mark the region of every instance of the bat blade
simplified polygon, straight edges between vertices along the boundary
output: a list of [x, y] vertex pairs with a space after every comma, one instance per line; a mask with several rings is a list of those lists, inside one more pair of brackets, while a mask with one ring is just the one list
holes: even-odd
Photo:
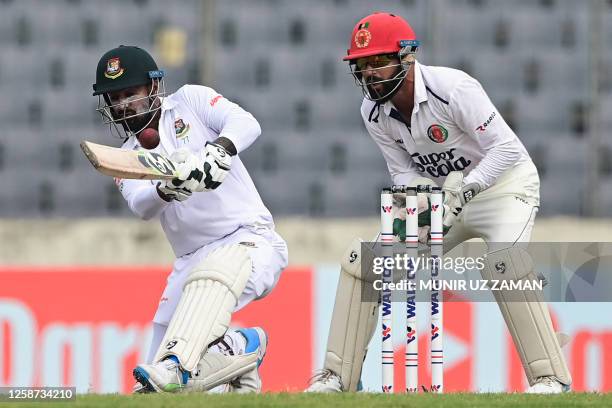
[[160, 154], [144, 150], [127, 150], [98, 144], [83, 140], [80, 144], [81, 148], [85, 155], [94, 167], [100, 172], [109, 176], [128, 179], [148, 179], [152, 180], [171, 179], [177, 177], [176, 165], [168, 158]]

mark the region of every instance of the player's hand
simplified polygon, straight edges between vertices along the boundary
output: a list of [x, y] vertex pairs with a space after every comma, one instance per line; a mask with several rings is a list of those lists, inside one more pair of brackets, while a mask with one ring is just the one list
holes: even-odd
[[179, 201], [183, 201], [190, 197], [192, 193], [196, 190], [204, 177], [203, 164], [199, 158], [186, 148], [181, 148], [176, 150], [171, 154], [170, 158], [175, 164], [178, 177], [171, 180], [164, 180], [157, 184], [157, 189], [163, 199], [167, 201], [175, 200]]
[[162, 182], [158, 182], [157, 189], [158, 193], [162, 199], [169, 202], [175, 200], [180, 202], [184, 201], [189, 198], [192, 194], [192, 192], [186, 189], [178, 188], [170, 186], [166, 183]]
[[458, 171], [453, 171], [448, 174], [442, 187], [444, 194], [444, 212], [443, 225], [445, 229], [450, 228], [462, 211], [463, 207], [480, 192], [480, 186], [476, 183], [471, 183], [464, 186], [463, 179], [463, 173]]
[[231, 156], [223, 146], [213, 143], [207, 143], [204, 150], [204, 157], [203, 170], [204, 176], [195, 191], [208, 191], [216, 189], [224, 180], [228, 173], [231, 167]]

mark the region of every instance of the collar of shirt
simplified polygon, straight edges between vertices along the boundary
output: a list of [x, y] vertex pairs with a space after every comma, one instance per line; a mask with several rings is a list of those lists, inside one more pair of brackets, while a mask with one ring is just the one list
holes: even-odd
[[[422, 75], [421, 70], [421, 66], [415, 59], [414, 66], [414, 104], [413, 113], [418, 112], [420, 103], [427, 101], [428, 98], [425, 84]], [[396, 109], [391, 101], [387, 101], [386, 103], [382, 105], [384, 113], [388, 116], [391, 116], [391, 112]]]
[[172, 96], [172, 95], [169, 96], [161, 98], [162, 100], [162, 105], [161, 107], [162, 111], [165, 111], [173, 109], [177, 104], [177, 100], [176, 102]]
[[[170, 113], [169, 111], [173, 111], [177, 106], [179, 102], [172, 96], [174, 95], [170, 95], [162, 98], [161, 111], [158, 129], [160, 136], [160, 143], [163, 147], [167, 154], [168, 154], [176, 149], [176, 137], [168, 137], [166, 130], [174, 121], [174, 113]], [[169, 119], [172, 122], [168, 122]]]

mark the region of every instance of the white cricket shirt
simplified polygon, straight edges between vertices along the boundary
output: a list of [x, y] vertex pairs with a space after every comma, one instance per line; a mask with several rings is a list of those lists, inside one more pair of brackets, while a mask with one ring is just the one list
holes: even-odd
[[[160, 198], [156, 190], [157, 181], [121, 179], [117, 181], [120, 190], [132, 211], [142, 219], [160, 218], [161, 225], [177, 257], [190, 253], [241, 228], [250, 226], [274, 228], [272, 216], [263, 203], [245, 167], [237, 154], [232, 159], [231, 169], [224, 181], [217, 189], [209, 192], [196, 192], [184, 202], [167, 202]], [[185, 147], [196, 153], [201, 153], [206, 142], [211, 142], [221, 136], [231, 139], [239, 153], [248, 147], [262, 132], [256, 119], [236, 104], [224, 98], [211, 88], [195, 85], [185, 85], [176, 92], [163, 99], [159, 127], [160, 144], [151, 151], [170, 156], [176, 149]], [[131, 150], [141, 148], [136, 138], [132, 136], [124, 143], [123, 148]]]
[[493, 185], [499, 176], [510, 168], [531, 160], [525, 148], [514, 132], [506, 123], [490, 100], [478, 81], [461, 71], [449, 68], [428, 66], [415, 62], [414, 95], [414, 105], [410, 125], [406, 124], [391, 101], [380, 105], [364, 98], [361, 109], [362, 116], [367, 130], [382, 151], [394, 184], [407, 186], [413, 178], [419, 176], [430, 178], [440, 187], [450, 171], [463, 171], [465, 184], [477, 182], [483, 190]]

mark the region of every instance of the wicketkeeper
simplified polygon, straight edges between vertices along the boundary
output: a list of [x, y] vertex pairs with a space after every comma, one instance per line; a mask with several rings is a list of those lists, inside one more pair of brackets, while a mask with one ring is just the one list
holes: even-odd
[[123, 148], [131, 150], [144, 148], [169, 156], [179, 164], [177, 178], [167, 181], [117, 180], [118, 186], [130, 209], [143, 220], [158, 218], [177, 258], [153, 320], [153, 335], [148, 362], [135, 367], [136, 391], [171, 392], [187, 389], [206, 391], [213, 389], [240, 392], [257, 392], [262, 389], [258, 371], [267, 347], [267, 334], [259, 327], [228, 331], [232, 313], [267, 294], [274, 288], [287, 261], [287, 245], [275, 231], [272, 216], [263, 203], [239, 155], [261, 134], [260, 126], [252, 115], [208, 87], [187, 84], [173, 94], [165, 95], [163, 73], [146, 50], [131, 46], [120, 46], [105, 53], [98, 63], [94, 90], [100, 101], [98, 110], [114, 132], [123, 140]]
[[[383, 153], [393, 184], [412, 186], [428, 184], [441, 186], [445, 194], [444, 202], [445, 252], [470, 238], [482, 238], [488, 245], [487, 263], [481, 272], [484, 279], [508, 278], [532, 280], [537, 278], [530, 257], [518, 244], [529, 242], [539, 203], [539, 179], [537, 170], [524, 146], [493, 104], [478, 81], [461, 71], [448, 68], [421, 65], [415, 58], [419, 43], [410, 25], [399, 16], [383, 12], [371, 14], [359, 21], [353, 30], [345, 60], [349, 62], [354, 77], [364, 94], [361, 112], [367, 130]], [[323, 369], [315, 375], [308, 391], [328, 392], [357, 390], [367, 346], [373, 335], [378, 315], [378, 303], [362, 301], [362, 287], [371, 283], [363, 280], [360, 271], [360, 239], [352, 243], [343, 260]], [[528, 392], [557, 393], [567, 390], [572, 380], [552, 325], [548, 309], [540, 294], [525, 297], [525, 301], [509, 301], [504, 292], [496, 292], [495, 297], [521, 359], [530, 387]], [[495, 264], [506, 266], [501, 271]]]

